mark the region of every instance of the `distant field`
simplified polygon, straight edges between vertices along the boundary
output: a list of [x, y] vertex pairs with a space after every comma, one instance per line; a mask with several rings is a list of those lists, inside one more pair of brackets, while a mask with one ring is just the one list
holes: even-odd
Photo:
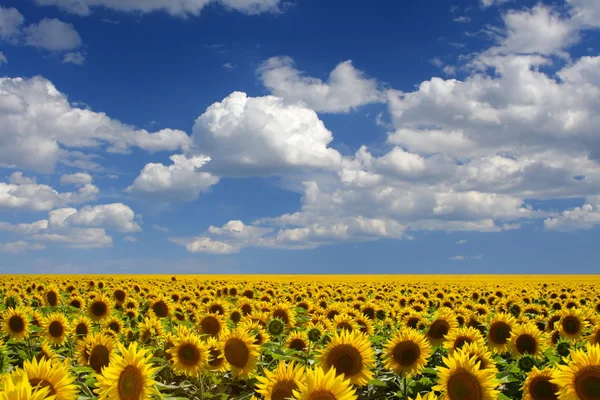
[[0, 276], [0, 399], [35, 398], [76, 399], [80, 398], [125, 399], [167, 398], [174, 399], [296, 399], [328, 400], [409, 398], [466, 400], [489, 399], [600, 399], [600, 276], [535, 275], [80, 275]]

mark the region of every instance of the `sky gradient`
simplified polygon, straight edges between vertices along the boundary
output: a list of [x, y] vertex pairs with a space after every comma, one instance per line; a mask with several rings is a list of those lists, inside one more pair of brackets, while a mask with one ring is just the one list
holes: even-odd
[[442, 6], [440, 2], [273, 0], [4, 0], [0, 6], [0, 273], [597, 273], [600, 205], [600, 5], [596, 0], [529, 1], [465, 0]]

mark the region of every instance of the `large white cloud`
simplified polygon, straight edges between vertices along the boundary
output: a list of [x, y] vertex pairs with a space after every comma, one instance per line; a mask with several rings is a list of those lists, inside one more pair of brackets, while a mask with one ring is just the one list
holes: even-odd
[[98, 7], [103, 7], [119, 11], [132, 12], [139, 12], [146, 13], [156, 11], [165, 11], [175, 16], [199, 15], [202, 10], [208, 5], [212, 3], [219, 4], [226, 8], [248, 14], [257, 14], [271, 12], [280, 12], [281, 0], [153, 0], [149, 1], [129, 0], [36, 0], [36, 3], [42, 5], [56, 5], [69, 12], [81, 15], [87, 15], [91, 13], [91, 9]]
[[158, 163], [152, 163], [146, 164], [136, 179], [127, 189], [128, 192], [138, 195], [145, 196], [149, 196], [167, 201], [191, 201], [197, 199], [200, 193], [206, 190], [219, 182], [219, 178], [207, 172], [203, 172], [201, 169], [206, 163], [210, 161], [210, 157], [200, 156], [192, 156], [188, 158], [184, 155], [173, 155], [169, 157], [174, 163], [168, 166]]
[[21, 168], [26, 168], [44, 172], [51, 171], [57, 162], [66, 159], [65, 149], [82, 148], [97, 148], [104, 147], [108, 152], [128, 153], [132, 147], [138, 147], [151, 152], [184, 148], [189, 145], [190, 139], [184, 131], [165, 129], [152, 133], [142, 129], [138, 129], [110, 118], [104, 113], [74, 107], [62, 93], [49, 81], [41, 77], [27, 78], [0, 78], [0, 165]]
[[581, 229], [591, 229], [600, 224], [600, 196], [590, 196], [583, 206], [563, 211], [561, 214], [556, 217], [544, 219], [544, 226], [547, 230], [556, 231], [573, 231]]
[[91, 183], [85, 184], [79, 188], [76, 192], [59, 192], [48, 185], [35, 183], [35, 181], [26, 178], [19, 172], [14, 172], [10, 178], [10, 183], [0, 182], [0, 209], [24, 210], [37, 211], [46, 211], [69, 204], [78, 204], [93, 201], [99, 192], [99, 189]]
[[366, 104], [383, 101], [384, 97], [378, 89], [377, 80], [366, 78], [362, 72], [353, 67], [351, 59], [336, 66], [330, 74], [327, 83], [315, 78], [303, 76], [302, 72], [296, 69], [293, 59], [289, 57], [272, 57], [263, 63], [259, 70], [260, 76], [263, 83], [274, 95], [280, 97], [289, 102], [300, 102], [319, 112], [346, 112]]
[[194, 151], [210, 156], [212, 161], [206, 166], [222, 175], [266, 175], [279, 174], [293, 168], [334, 168], [340, 164], [342, 156], [335, 150], [327, 146], [333, 139], [332, 134], [325, 126], [312, 109], [299, 105], [285, 104], [282, 99], [274, 96], [250, 97], [241, 92], [234, 92], [220, 102], [212, 104], [195, 122], [193, 129]]

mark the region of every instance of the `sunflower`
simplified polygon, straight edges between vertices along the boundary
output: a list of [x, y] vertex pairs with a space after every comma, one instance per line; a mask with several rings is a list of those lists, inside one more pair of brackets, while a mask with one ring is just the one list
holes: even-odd
[[[41, 346], [41, 349], [35, 357], [39, 362], [42, 358], [49, 360], [53, 363], [59, 361], [60, 357], [49, 345], [47, 342], [43, 342]], [[0, 368], [0, 372], [1, 374], [1, 370]]]
[[464, 345], [470, 343], [475, 343], [480, 346], [484, 346], [485, 344], [483, 336], [480, 331], [473, 327], [467, 326], [452, 330], [446, 337], [446, 341], [443, 346], [448, 350], [449, 354], [459, 349]]
[[227, 329], [225, 324], [221, 315], [216, 313], [214, 314], [208, 314], [202, 317], [198, 322], [198, 329], [200, 333], [214, 337], [219, 337], [224, 334], [226, 334]]
[[55, 312], [50, 314], [44, 319], [42, 328], [47, 341], [56, 346], [60, 346], [66, 341], [68, 336], [70, 332], [70, 327], [67, 319], [61, 312]]
[[46, 305], [50, 307], [56, 307], [58, 304], [60, 298], [59, 291], [56, 287], [57, 286], [51, 285], [46, 291], [44, 295], [45, 306]]
[[115, 316], [112, 316], [104, 320], [103, 325], [103, 331], [108, 334], [114, 335], [118, 335], [122, 332], [123, 328], [123, 324], [120, 318], [119, 318]]
[[150, 302], [149, 307], [156, 317], [160, 318], [164, 318], [169, 317], [172, 313], [172, 307], [170, 301], [166, 298], [161, 295], [154, 299]]
[[567, 365], [558, 365], [558, 371], [554, 372], [554, 377], [550, 382], [559, 386], [558, 399], [565, 400], [575, 399], [580, 400], [595, 400], [600, 398], [600, 345], [592, 345], [588, 343], [585, 350], [571, 350], [571, 359]]
[[487, 334], [487, 343], [491, 350], [496, 353], [505, 353], [509, 348], [509, 340], [511, 332], [516, 323], [516, 319], [510, 315], [505, 313], [499, 313], [494, 316], [490, 322]]
[[553, 369], [549, 367], [541, 370], [534, 366], [532, 370], [528, 374], [527, 378], [524, 383], [522, 389], [523, 395], [522, 400], [554, 400], [558, 399], [557, 393], [559, 388], [556, 384], [550, 382], [553, 377]]
[[30, 384], [34, 388], [39, 387], [43, 388], [48, 387], [50, 395], [54, 395], [56, 400], [76, 400], [78, 397], [78, 388], [75, 382], [75, 377], [69, 373], [69, 364], [54, 363], [44, 358], [39, 361], [35, 358], [30, 361], [23, 362], [23, 369], [18, 369], [11, 372], [11, 376], [16, 377], [20, 375], [26, 376]]
[[189, 377], [197, 377], [205, 368], [209, 358], [209, 353], [207, 345], [195, 334], [189, 334], [183, 335], [179, 334], [175, 339], [173, 347], [167, 350], [171, 357], [173, 364], [172, 369], [176, 374], [185, 375]]
[[431, 353], [430, 345], [423, 334], [411, 328], [406, 328], [397, 331], [384, 347], [384, 365], [389, 369], [402, 376], [417, 374], [424, 368]]
[[516, 357], [526, 354], [536, 357], [541, 356], [545, 346], [546, 340], [543, 333], [538, 330], [535, 324], [528, 322], [517, 325], [512, 331], [509, 344], [510, 344], [511, 353]]
[[267, 331], [257, 322], [246, 322], [239, 325], [239, 329], [244, 330], [250, 333], [255, 338], [254, 343], [256, 345], [261, 346], [270, 340], [270, 337]]
[[298, 389], [300, 385], [305, 383], [305, 370], [303, 366], [291, 362], [287, 364], [281, 360], [274, 371], [265, 370], [265, 376], [257, 376], [256, 378], [259, 382], [256, 386], [257, 392], [263, 396], [265, 400], [283, 400], [293, 397], [293, 391]]
[[356, 324], [357, 323], [359, 331], [366, 335], [370, 336], [374, 335], [374, 329], [373, 322], [368, 318], [364, 316], [359, 316], [355, 317], [355, 319]]
[[83, 309], [85, 305], [85, 303], [84, 299], [79, 296], [73, 296], [69, 299], [68, 304], [70, 306], [79, 309]]
[[343, 330], [340, 332], [335, 332], [326, 347], [321, 353], [319, 360], [325, 372], [334, 367], [338, 374], [342, 374], [354, 384], [358, 386], [364, 386], [372, 379], [373, 375], [371, 369], [374, 363], [374, 352], [370, 344], [368, 337], [359, 332], [350, 332]]
[[[332, 325], [334, 329], [338, 330], [343, 329], [349, 331], [359, 330], [360, 328], [353, 318], [347, 313], [342, 313], [337, 315], [333, 318]], [[369, 318], [364, 318], [367, 319]]]
[[99, 333], [93, 333], [78, 342], [76, 349], [77, 360], [80, 365], [85, 366], [90, 366], [95, 372], [100, 373], [103, 367], [108, 366], [112, 357], [115, 346], [115, 342], [112, 337]]
[[480, 363], [480, 369], [490, 369], [497, 373], [495, 361], [494, 362], [492, 354], [487, 347], [481, 345], [476, 342], [464, 344], [459, 351], [466, 353], [469, 358], [475, 357], [475, 361]]
[[87, 310], [89, 318], [94, 321], [99, 321], [109, 316], [112, 308], [112, 304], [109, 298], [102, 294], [96, 296], [89, 302]]
[[585, 320], [586, 316], [580, 309], [573, 308], [564, 310], [560, 313], [561, 319], [555, 324], [558, 324], [558, 328], [562, 337], [575, 342], [583, 333], [589, 323]]
[[294, 398], [298, 400], [356, 400], [358, 397], [355, 392], [349, 379], [345, 379], [343, 374], [338, 374], [334, 368], [330, 368], [326, 373], [319, 366], [313, 370], [308, 370], [306, 376], [306, 383], [300, 384], [298, 390], [293, 390]]
[[304, 331], [292, 331], [286, 340], [285, 345], [286, 348], [297, 351], [303, 351], [307, 349], [309, 341], [307, 335]]
[[214, 300], [207, 304], [205, 308], [205, 309], [207, 313], [211, 314], [215, 314], [226, 315], [228, 311], [229, 307], [228, 303], [220, 300]]
[[455, 352], [451, 356], [442, 358], [446, 367], [438, 367], [438, 384], [432, 388], [442, 393], [442, 400], [492, 400], [498, 397], [499, 392], [495, 389], [499, 382], [495, 377], [494, 371], [487, 369], [481, 369], [479, 364], [474, 357], [470, 358], [465, 352]]
[[305, 330], [306, 331], [308, 340], [313, 343], [318, 342], [322, 337], [325, 334], [326, 330], [325, 326], [321, 323], [320, 322], [314, 323], [311, 321], [306, 325]]
[[92, 322], [87, 316], [81, 316], [74, 319], [71, 323], [72, 328], [74, 333], [77, 338], [83, 338], [89, 334], [91, 330], [91, 326]]
[[137, 343], [131, 343], [127, 349], [121, 344], [118, 345], [119, 351], [122, 355], [116, 355], [108, 367], [104, 368], [101, 375], [96, 376], [98, 380], [97, 387], [94, 392], [99, 395], [99, 399], [122, 400], [132, 400], [130, 399], [143, 400], [150, 399], [160, 394], [154, 387], [155, 382], [152, 377], [156, 372], [158, 368], [153, 368], [150, 360], [152, 355], [145, 350], [137, 348]]
[[39, 387], [33, 388], [25, 374], [21, 374], [14, 377], [7, 377], [2, 381], [0, 378], [0, 383], [2, 383], [2, 389], [0, 389], [0, 400], [54, 400], [57, 398], [50, 394], [50, 387]]
[[272, 318], [279, 318], [284, 321], [285, 324], [288, 329], [295, 326], [296, 322], [296, 314], [294, 310], [290, 304], [284, 303], [277, 303], [271, 310], [271, 314]]
[[440, 345], [446, 340], [446, 335], [452, 330], [458, 328], [458, 323], [454, 315], [451, 310], [441, 310], [429, 326], [426, 335], [427, 338], [432, 347]]
[[6, 335], [10, 336], [11, 339], [19, 341], [27, 338], [30, 334], [28, 316], [24, 309], [18, 307], [16, 308], [8, 308], [2, 315], [0, 319], [3, 323], [3, 330]]
[[258, 346], [254, 342], [255, 339], [250, 332], [239, 328], [225, 335], [223, 341], [224, 343], [223, 350], [225, 358], [230, 365], [234, 377], [248, 377], [255, 367], [259, 356]]
[[229, 367], [223, 353], [224, 344], [213, 337], [209, 337], [206, 341], [206, 346], [208, 350], [209, 357], [207, 367], [208, 370], [222, 372], [227, 371]]

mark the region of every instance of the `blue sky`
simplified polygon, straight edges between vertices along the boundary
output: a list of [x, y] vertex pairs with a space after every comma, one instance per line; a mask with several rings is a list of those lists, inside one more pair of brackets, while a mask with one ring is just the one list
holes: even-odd
[[600, 31], [600, 4], [594, 0], [537, 1], [467, 0], [441, 6], [439, 1], [406, 2], [239, 0], [158, 0], [151, 2], [104, 0], [3, 0], [0, 10], [0, 273], [595, 273], [600, 221]]

